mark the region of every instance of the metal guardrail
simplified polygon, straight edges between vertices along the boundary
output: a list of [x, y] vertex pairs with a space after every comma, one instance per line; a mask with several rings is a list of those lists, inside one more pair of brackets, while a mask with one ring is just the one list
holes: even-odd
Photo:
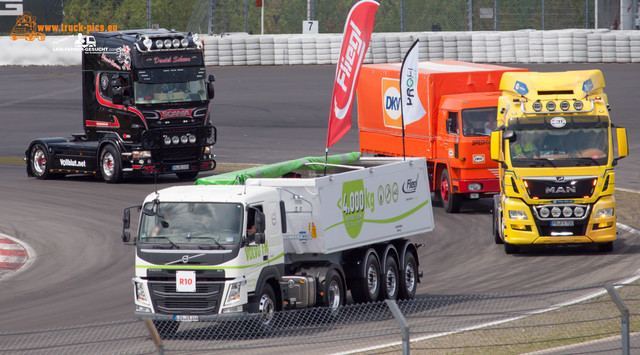
[[243, 351], [261, 354], [277, 354], [299, 352], [318, 354], [345, 353], [393, 354], [400, 353], [522, 353], [557, 348], [559, 353], [598, 353], [608, 351], [625, 354], [640, 352], [640, 337], [633, 333], [640, 329], [640, 283], [622, 285], [607, 285], [557, 290], [450, 296], [426, 296], [406, 301], [389, 301], [367, 304], [347, 305], [335, 313], [323, 307], [276, 313], [265, 325], [265, 318], [255, 314], [227, 318], [214, 322], [183, 323], [177, 328], [171, 324], [155, 324], [136, 320], [22, 332], [0, 333], [0, 354], [96, 353], [143, 354], [197, 353], [208, 352], [236, 354]]

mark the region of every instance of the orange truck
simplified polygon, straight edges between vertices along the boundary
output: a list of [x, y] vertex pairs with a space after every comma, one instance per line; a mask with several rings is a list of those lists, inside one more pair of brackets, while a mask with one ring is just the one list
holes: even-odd
[[362, 66], [357, 92], [360, 151], [381, 156], [400, 156], [425, 157], [427, 161], [430, 185], [436, 199], [440, 199], [445, 210], [450, 213], [458, 212], [463, 200], [490, 197], [500, 192], [498, 166], [490, 157], [490, 135], [496, 124], [500, 80], [504, 72], [529, 70], [495, 65], [469, 63], [450, 60], [420, 62], [417, 95], [426, 112], [423, 116], [406, 123], [403, 134], [399, 81], [400, 77], [401, 63], [372, 64]]

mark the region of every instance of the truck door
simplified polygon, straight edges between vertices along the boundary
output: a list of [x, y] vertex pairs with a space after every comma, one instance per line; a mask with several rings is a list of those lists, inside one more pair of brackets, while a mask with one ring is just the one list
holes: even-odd
[[129, 74], [117, 72], [99, 72], [96, 78], [98, 89], [97, 87], [96, 97], [98, 104], [95, 111], [87, 113], [86, 125], [88, 129], [94, 128], [100, 130], [117, 130], [122, 129], [124, 124], [129, 128], [131, 122], [131, 118], [126, 118], [132, 114], [125, 111], [125, 106], [122, 104], [130, 104], [131, 83]]
[[444, 133], [438, 135], [439, 144], [438, 145], [439, 151], [438, 158], [448, 160], [453, 159], [458, 157], [458, 145], [461, 128], [459, 117], [459, 113], [456, 111], [444, 111], [443, 117], [444, 119], [444, 129], [438, 131]]

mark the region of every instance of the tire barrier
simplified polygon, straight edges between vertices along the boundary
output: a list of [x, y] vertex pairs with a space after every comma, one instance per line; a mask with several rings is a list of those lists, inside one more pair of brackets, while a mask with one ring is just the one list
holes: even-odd
[[[491, 31], [457, 32], [415, 32], [373, 33], [364, 61], [368, 63], [400, 62], [415, 39], [420, 39], [419, 59], [423, 61], [448, 59], [481, 63], [640, 63], [640, 31], [627, 30], [589, 29], [568, 29], [547, 31], [525, 30], [497, 32]], [[322, 34], [314, 35], [288, 34], [250, 35], [245, 32], [203, 37], [205, 64], [209, 66], [298, 65], [337, 64], [343, 34]], [[47, 36], [44, 41], [27, 42], [0, 36], [0, 42], [6, 50], [0, 53], [0, 65], [81, 65], [81, 52], [74, 46], [75, 36]]]
[[[373, 33], [369, 47], [364, 60], [366, 64], [373, 63], [401, 62], [405, 54], [416, 39], [420, 39], [419, 60], [456, 60], [483, 63], [640, 63], [640, 31], [626, 31], [570, 29], [545, 31], [527, 30], [496, 32], [490, 31], [462, 32], [429, 32]], [[204, 40], [206, 65], [261, 65], [336, 64], [339, 56], [342, 34], [294, 35], [239, 35], [208, 36]]]

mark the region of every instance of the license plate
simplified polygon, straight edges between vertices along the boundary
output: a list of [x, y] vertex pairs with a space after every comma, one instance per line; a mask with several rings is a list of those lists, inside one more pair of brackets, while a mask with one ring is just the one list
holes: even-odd
[[186, 322], [198, 322], [199, 320], [199, 316], [197, 315], [175, 315], [174, 318], [175, 321]]
[[561, 227], [574, 226], [574, 221], [565, 221], [559, 220], [561, 221], [551, 221], [551, 226], [554, 227]]
[[183, 164], [179, 165], [173, 165], [172, 167], [172, 171], [178, 171], [185, 170], [189, 170], [189, 164]]

